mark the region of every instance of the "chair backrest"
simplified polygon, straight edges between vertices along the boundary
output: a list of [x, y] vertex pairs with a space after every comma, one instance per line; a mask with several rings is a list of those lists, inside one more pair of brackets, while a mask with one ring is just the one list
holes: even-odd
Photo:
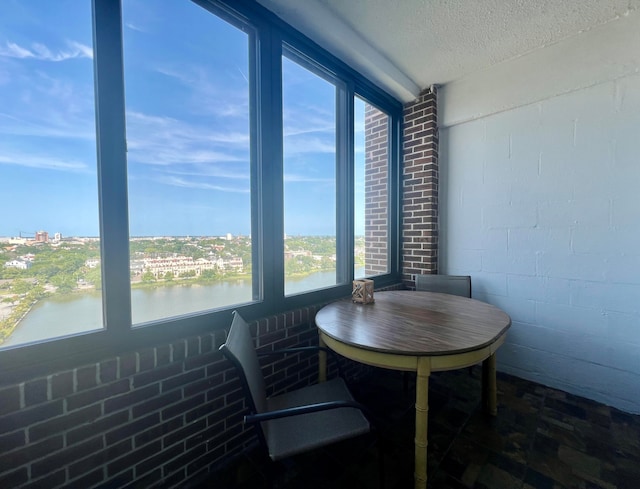
[[417, 291], [439, 292], [471, 298], [471, 276], [453, 275], [421, 274], [415, 276], [415, 285]]
[[221, 345], [220, 349], [226, 358], [233, 363], [237, 370], [250, 405], [249, 407], [253, 413], [263, 413], [266, 409], [266, 392], [263, 374], [259, 362], [249, 327], [245, 321], [236, 310], [234, 310], [232, 323], [225, 343]]

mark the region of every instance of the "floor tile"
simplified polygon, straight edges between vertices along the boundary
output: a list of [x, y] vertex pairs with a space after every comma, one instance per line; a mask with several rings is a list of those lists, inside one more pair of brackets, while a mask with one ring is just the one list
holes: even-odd
[[[470, 369], [435, 373], [430, 376], [427, 468], [429, 489], [636, 489], [640, 487], [640, 416], [631, 415], [587, 399], [504, 374], [498, 373], [498, 416], [487, 416], [481, 409], [480, 367]], [[405, 489], [413, 487], [415, 376], [405, 391], [402, 373], [375, 369], [371, 375], [350, 385], [356, 398], [370, 407], [378, 423], [383, 450], [386, 489]], [[280, 489], [308, 489], [323, 488], [376, 489], [379, 481], [379, 460], [374, 439], [364, 438], [295, 458], [280, 466], [276, 487]], [[266, 487], [264, 475], [268, 469], [255, 453], [249, 453], [232, 461], [214, 473], [206, 487], [237, 489]]]

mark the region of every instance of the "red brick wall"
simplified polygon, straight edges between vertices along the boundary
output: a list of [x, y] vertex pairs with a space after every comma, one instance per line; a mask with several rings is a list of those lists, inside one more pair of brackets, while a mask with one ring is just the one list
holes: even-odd
[[388, 190], [389, 134], [389, 116], [370, 104], [365, 104], [365, 276], [371, 276], [388, 273], [388, 202], [389, 194]]
[[435, 88], [424, 90], [416, 101], [405, 105], [404, 110], [403, 137], [403, 190], [402, 213], [402, 280], [409, 287], [414, 287], [414, 274], [429, 273], [437, 273], [438, 221], [438, 149], [437, 104]]
[[[47, 376], [0, 388], [0, 487], [75, 487], [84, 488], [105, 484], [111, 487], [122, 487], [134, 482], [140, 488], [162, 481], [163, 485], [178, 486], [202, 476], [224, 458], [232, 456], [254, 441], [254, 433], [243, 426], [244, 401], [236, 373], [217, 350], [225, 338], [224, 330], [152, 347], [67, 371], [53, 372]], [[305, 308], [252, 322], [253, 330], [257, 332], [257, 347], [264, 350], [297, 345], [317, 344], [317, 331], [312, 323], [316, 308]], [[269, 358], [263, 366], [270, 394], [317, 381], [317, 355], [296, 354], [285, 358]], [[347, 375], [357, 375], [358, 364], [344, 364]]]

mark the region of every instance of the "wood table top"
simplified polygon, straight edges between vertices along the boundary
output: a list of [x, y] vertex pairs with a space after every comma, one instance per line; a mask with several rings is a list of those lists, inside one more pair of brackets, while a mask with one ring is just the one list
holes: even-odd
[[453, 354], [476, 350], [491, 344], [501, 337], [511, 325], [511, 318], [499, 308], [477, 300], [446, 294], [417, 291], [386, 291], [375, 293], [373, 304], [359, 304], [345, 300], [328, 304], [318, 311], [315, 320], [318, 329], [329, 337], [346, 344], [369, 350], [404, 355], [432, 356]]

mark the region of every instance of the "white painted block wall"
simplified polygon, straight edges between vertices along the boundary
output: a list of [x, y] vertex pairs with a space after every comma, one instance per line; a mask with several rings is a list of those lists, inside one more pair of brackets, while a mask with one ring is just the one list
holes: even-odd
[[[487, 72], [474, 85], [472, 77], [463, 83], [442, 89], [441, 119], [451, 122], [440, 130], [440, 272], [472, 275], [473, 297], [499, 306], [511, 316], [513, 325], [498, 355], [498, 369], [635, 413], [640, 413], [640, 75], [637, 64], [605, 81], [599, 71], [590, 84], [588, 69], [574, 89], [556, 93], [547, 88], [534, 93], [538, 100], [523, 98], [500, 99], [500, 84], [527, 83], [527, 70], [546, 70], [549, 77], [575, 76], [535, 60], [513, 78], [501, 75], [507, 68], [502, 65], [489, 86]], [[475, 86], [475, 95], [482, 98], [483, 88], [492, 92], [491, 103], [462, 121], [463, 110], [455, 100], [464, 100], [466, 86]], [[551, 56], [562, 64], [562, 46], [555, 46]], [[600, 49], [606, 53], [607, 46], [594, 47], [584, 38], [584, 50]], [[640, 33], [640, 16], [633, 19]], [[628, 47], [640, 52], [640, 43]], [[638, 54], [623, 53], [625, 60]], [[570, 49], [564, 56], [576, 56]], [[536, 60], [546, 60], [539, 52]]]

